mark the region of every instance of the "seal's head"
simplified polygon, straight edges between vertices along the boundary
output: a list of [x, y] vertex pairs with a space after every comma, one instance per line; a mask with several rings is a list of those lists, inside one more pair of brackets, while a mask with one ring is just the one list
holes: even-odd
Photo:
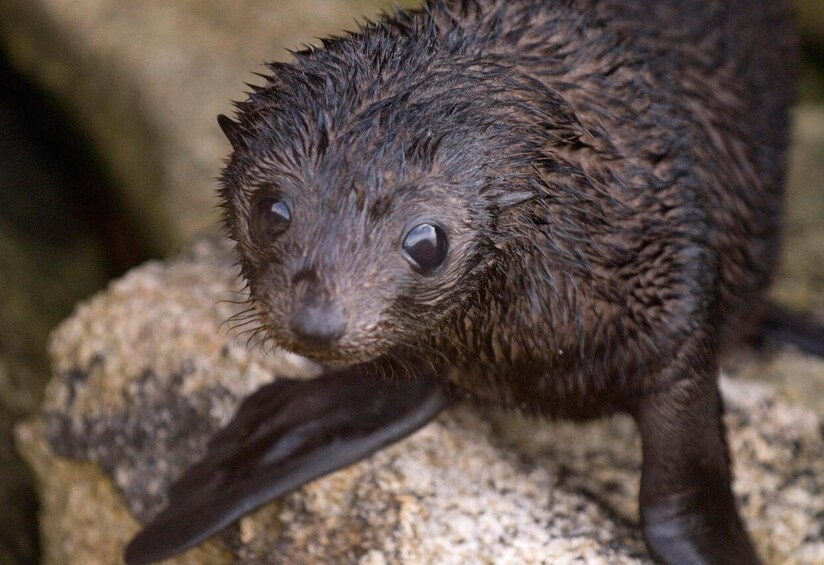
[[350, 363], [372, 359], [396, 346], [415, 346], [439, 331], [439, 322], [477, 296], [475, 292], [486, 270], [494, 265], [501, 232], [501, 212], [533, 196], [535, 176], [527, 160], [529, 133], [513, 121], [511, 108], [531, 85], [518, 85], [507, 63], [463, 51], [466, 47], [432, 21], [430, 29], [377, 28], [359, 35], [325, 42], [324, 48], [298, 53], [293, 64], [273, 64], [266, 85], [253, 88], [248, 100], [238, 104], [237, 122], [222, 115], [218, 121], [235, 149], [223, 173], [222, 199], [230, 235], [236, 242], [253, 302], [270, 339], [279, 346], [323, 363]]

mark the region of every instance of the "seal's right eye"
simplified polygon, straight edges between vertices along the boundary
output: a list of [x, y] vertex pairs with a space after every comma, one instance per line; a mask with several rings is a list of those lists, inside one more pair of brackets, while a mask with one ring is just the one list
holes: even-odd
[[447, 255], [448, 245], [446, 235], [441, 227], [433, 224], [425, 223], [412, 228], [405, 237], [402, 246], [403, 254], [412, 265], [422, 272], [430, 273], [442, 264]]
[[249, 220], [249, 225], [252, 238], [257, 244], [265, 244], [284, 232], [289, 226], [291, 219], [291, 212], [288, 206], [284, 202], [272, 197], [264, 197], [257, 201], [253, 206]]

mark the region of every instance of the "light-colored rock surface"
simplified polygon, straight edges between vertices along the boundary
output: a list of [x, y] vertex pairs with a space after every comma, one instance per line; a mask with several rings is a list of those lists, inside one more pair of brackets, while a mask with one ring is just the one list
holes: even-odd
[[[204, 241], [193, 246], [189, 253], [168, 266], [154, 261], [112, 283], [108, 290], [80, 307], [71, 319], [59, 327], [50, 344], [54, 372], [58, 377], [47, 391], [44, 407], [50, 436], [59, 450], [86, 449], [111, 472], [119, 461], [118, 481], [144, 500], [131, 508], [144, 517], [146, 506], [163, 493], [163, 485], [157, 484], [156, 473], [179, 471], [189, 449], [199, 449], [202, 445], [184, 446], [190, 439], [180, 432], [184, 429], [196, 430], [229, 420], [237, 398], [246, 396], [277, 375], [312, 375], [316, 369], [307, 362], [288, 354], [249, 354], [246, 336], [241, 332], [227, 336], [227, 319], [244, 308], [228, 244], [223, 241], [217, 248]], [[158, 428], [179, 429], [168, 445], [151, 441]], [[129, 442], [113, 442], [108, 433], [115, 426], [124, 426]]]
[[[53, 457], [45, 441], [42, 422], [19, 426], [17, 435], [19, 444], [25, 445], [24, 455], [40, 480], [41, 506], [41, 562], [51, 564], [110, 565], [117, 562], [124, 542], [138, 528], [138, 524], [125, 507], [119, 494], [108, 477], [96, 465]], [[191, 551], [178, 563], [189, 565], [198, 565], [215, 562], [221, 558], [222, 550], [214, 545]]]
[[[542, 423], [498, 413], [481, 414], [466, 405], [452, 411], [407, 440], [257, 512], [185, 559], [215, 563], [252, 562], [447, 563], [548, 562], [626, 563], [647, 560], [636, 524], [639, 442], [631, 422], [623, 417], [586, 426]], [[113, 562], [137, 526], [130, 513], [144, 519], [158, 509], [170, 480], [198, 456], [211, 432], [228, 420], [240, 398], [276, 374], [307, 374], [312, 368], [274, 354], [266, 357], [218, 327], [238, 306], [220, 301], [235, 275], [225, 245], [201, 242], [188, 255], [167, 264], [151, 263], [127, 275], [78, 310], [55, 334], [52, 345], [56, 376], [48, 391], [44, 423], [29, 423], [17, 433], [23, 452], [36, 469], [44, 502], [45, 562]], [[812, 563], [824, 559], [824, 442], [821, 419], [812, 411], [787, 402], [762, 385], [724, 381], [737, 477], [736, 489], [761, 553], [772, 563]], [[92, 464], [55, 457], [54, 452], [96, 462]]]
[[150, 241], [158, 252], [173, 249], [201, 230], [213, 231], [217, 223], [213, 180], [229, 148], [215, 122], [216, 114], [231, 112], [230, 99], [243, 99], [244, 82], [256, 82], [252, 71], [263, 72], [262, 62], [289, 57], [284, 48], [297, 48], [317, 37], [355, 28], [354, 18], [361, 15], [374, 16], [378, 10], [392, 7], [390, 0], [245, 0], [242, 4], [212, 0], [178, 0], [174, 2], [146, 2], [142, 0], [6, 0], [0, 3], [0, 40], [13, 64], [59, 97], [92, 140], [122, 191], [118, 196], [142, 229], [141, 238]]

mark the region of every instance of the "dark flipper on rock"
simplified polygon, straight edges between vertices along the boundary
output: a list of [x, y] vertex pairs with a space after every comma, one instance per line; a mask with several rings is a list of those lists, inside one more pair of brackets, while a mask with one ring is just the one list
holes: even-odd
[[211, 440], [203, 460], [189, 468], [170, 489], [168, 506], [131, 541], [125, 552], [126, 563], [135, 565], [162, 560], [194, 546], [265, 503], [294, 490], [312, 480], [351, 464], [412, 433], [436, 416], [448, 403], [447, 395], [437, 379], [427, 375], [388, 380], [373, 376], [368, 368], [358, 366], [328, 373], [309, 381], [281, 380], [264, 387], [243, 402], [233, 420]]
[[638, 422], [642, 438], [643, 454], [640, 506], [644, 536], [654, 559], [669, 564], [688, 565], [723, 564], [755, 565], [759, 561], [737, 511], [731, 487], [732, 476], [722, 417], [722, 403], [716, 380], [717, 367], [705, 357], [706, 347], [687, 345], [669, 369], [661, 383], [667, 383], [642, 396], [633, 412]]
[[824, 358], [824, 327], [809, 318], [773, 304], [770, 303], [759, 331], [759, 339], [771, 342], [787, 344], [797, 347], [802, 352]]

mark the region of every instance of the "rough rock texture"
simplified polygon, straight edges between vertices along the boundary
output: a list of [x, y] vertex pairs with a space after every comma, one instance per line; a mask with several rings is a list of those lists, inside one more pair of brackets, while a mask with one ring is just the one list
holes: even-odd
[[244, 0], [241, 9], [234, 3], [217, 0], [184, 0], [148, 3], [142, 0], [3, 0], [0, 4], [0, 44], [15, 66], [57, 94], [93, 141], [121, 190], [119, 197], [142, 229], [141, 238], [151, 241], [158, 252], [172, 250], [200, 230], [214, 231], [216, 216], [211, 185], [228, 147], [215, 123], [215, 114], [232, 111], [228, 100], [242, 98], [243, 81], [254, 82], [253, 70], [262, 70], [263, 60], [289, 57], [284, 48], [295, 48], [322, 35], [353, 27], [355, 15], [374, 15], [378, 9], [392, 6], [390, 0]]
[[[402, 443], [266, 507], [179, 562], [278, 562], [422, 563], [565, 562], [580, 558], [586, 562], [619, 563], [647, 560], [637, 526], [636, 503], [640, 444], [630, 421], [622, 417], [586, 426], [540, 423], [500, 412], [483, 414], [465, 405], [451, 412]], [[201, 453], [208, 435], [229, 419], [240, 398], [276, 375], [311, 375], [312, 365], [275, 353], [246, 348], [244, 339], [217, 327], [241, 305], [216, 301], [240, 296], [223, 290], [237, 287], [226, 244], [202, 241], [183, 257], [168, 263], [151, 263], [130, 273], [82, 307], [54, 334], [51, 349], [56, 374], [48, 390], [44, 419], [22, 427], [17, 435], [23, 452], [38, 474], [43, 504], [44, 559], [46, 563], [112, 563], [138, 525], [132, 515], [144, 520], [159, 508], [170, 480]], [[812, 411], [786, 402], [766, 386], [724, 380], [738, 481], [735, 486], [761, 553], [772, 563], [810, 563], [824, 561], [824, 442], [822, 420]], [[76, 462], [54, 454], [95, 462]]]

